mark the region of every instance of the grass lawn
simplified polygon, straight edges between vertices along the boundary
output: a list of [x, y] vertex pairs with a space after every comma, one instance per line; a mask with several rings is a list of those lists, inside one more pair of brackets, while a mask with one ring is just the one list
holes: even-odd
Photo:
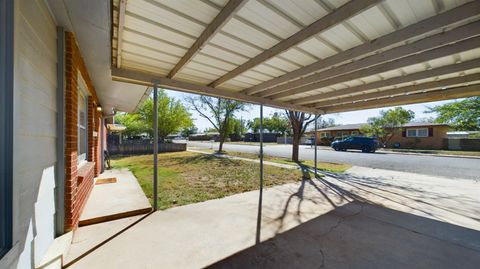
[[[166, 209], [171, 207], [178, 206], [220, 198], [234, 194], [259, 189], [259, 170], [258, 163], [227, 159], [204, 154], [188, 152], [158, 154], [158, 176], [159, 182], [158, 193], [158, 204], [160, 209]], [[113, 168], [128, 168], [137, 178], [146, 195], [152, 204], [153, 174], [153, 155], [142, 155], [113, 159], [111, 163]], [[302, 180], [302, 171], [264, 165], [264, 186], [278, 185]]]
[[[348, 164], [343, 164], [327, 162], [317, 162], [317, 166], [318, 170], [322, 171], [338, 173], [342, 173], [352, 167]], [[264, 160], [267, 161], [279, 163], [283, 164], [296, 165], [298, 164], [287, 158], [268, 156], [264, 156]], [[258, 154], [229, 151], [224, 153], [227, 155], [253, 159], [257, 159], [259, 158]], [[307, 166], [314, 167], [314, 160], [306, 160], [304, 161], [300, 161], [301, 164]], [[194, 149], [197, 150], [202, 151], [210, 153], [214, 153], [216, 150], [200, 149]]]

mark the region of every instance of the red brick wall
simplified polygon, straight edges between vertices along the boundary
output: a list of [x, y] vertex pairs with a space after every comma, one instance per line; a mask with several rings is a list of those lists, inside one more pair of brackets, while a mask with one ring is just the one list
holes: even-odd
[[408, 129], [431, 128], [431, 131], [433, 131], [433, 135], [428, 137], [408, 137], [404, 136], [402, 131], [396, 132], [390, 140], [387, 146], [389, 147], [393, 147], [395, 143], [400, 143], [400, 148], [421, 149], [444, 149], [445, 147], [444, 139], [447, 138], [447, 133], [450, 129], [446, 126], [426, 126], [424, 127], [419, 127], [403, 128], [403, 131]]
[[[78, 226], [79, 217], [88, 197], [93, 187], [93, 179], [98, 173], [97, 165], [98, 161], [98, 152], [96, 140], [92, 132], [96, 130], [99, 116], [96, 110], [98, 100], [92, 82], [90, 78], [73, 34], [66, 31], [65, 36], [66, 57], [65, 62], [65, 108], [66, 128], [65, 163], [65, 230], [68, 231], [74, 229]], [[89, 162], [78, 169], [78, 132], [77, 128], [78, 98], [78, 84], [79, 74], [83, 78], [89, 91], [88, 104], [88, 128], [87, 133], [88, 141], [87, 160]]]

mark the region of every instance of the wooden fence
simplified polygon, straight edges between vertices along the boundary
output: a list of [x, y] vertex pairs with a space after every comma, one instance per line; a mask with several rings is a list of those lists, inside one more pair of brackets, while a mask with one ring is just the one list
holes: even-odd
[[[115, 144], [111, 143], [107, 145], [108, 151], [110, 155], [132, 155], [145, 154], [149, 154], [153, 153], [153, 143], [149, 143], [147, 140], [142, 143], [129, 143]], [[159, 143], [158, 150], [159, 153], [164, 152], [175, 152], [186, 151], [187, 147], [187, 143]]]

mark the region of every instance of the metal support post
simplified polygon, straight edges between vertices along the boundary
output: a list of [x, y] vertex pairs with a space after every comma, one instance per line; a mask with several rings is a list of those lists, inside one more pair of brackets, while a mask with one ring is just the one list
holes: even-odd
[[154, 167], [153, 190], [153, 205], [155, 212], [158, 208], [158, 154], [158, 95], [157, 97], [158, 90], [157, 85], [154, 85], [153, 98], [153, 128], [154, 134], [153, 147]]
[[260, 160], [260, 176], [259, 174], [260, 180], [259, 200], [258, 209], [257, 223], [256, 244], [260, 243], [261, 220], [262, 215], [262, 211], [263, 189], [263, 179], [264, 175], [263, 166], [263, 104], [261, 104], [260, 107], [260, 131], [259, 135], [260, 143], [260, 152], [259, 156]]
[[318, 129], [317, 123], [318, 121], [317, 114], [315, 114], [314, 135], [314, 166], [315, 172], [314, 170], [315, 178], [317, 178], [317, 134], [317, 127]]

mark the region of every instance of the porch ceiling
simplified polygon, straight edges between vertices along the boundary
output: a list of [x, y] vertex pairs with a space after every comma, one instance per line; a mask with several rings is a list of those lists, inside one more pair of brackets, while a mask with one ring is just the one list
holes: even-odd
[[480, 95], [480, 1], [456, 0], [313, 0], [294, 1], [290, 0], [197, 0], [114, 0], [112, 10], [112, 74], [114, 80], [150, 85], [154, 82], [161, 86], [185, 91], [225, 97], [278, 107], [320, 113], [339, 112], [357, 109], [448, 99]]
[[69, 31], [75, 34], [77, 41], [100, 102], [106, 114], [112, 113], [112, 110], [124, 111], [129, 112], [134, 111], [138, 105], [148, 94], [147, 87], [119, 82], [111, 80], [111, 52], [110, 41], [111, 37], [110, 18], [109, 14], [111, 9], [108, 1], [74, 0], [47, 0], [48, 5], [56, 22], [57, 25], [63, 27], [65, 31]]

